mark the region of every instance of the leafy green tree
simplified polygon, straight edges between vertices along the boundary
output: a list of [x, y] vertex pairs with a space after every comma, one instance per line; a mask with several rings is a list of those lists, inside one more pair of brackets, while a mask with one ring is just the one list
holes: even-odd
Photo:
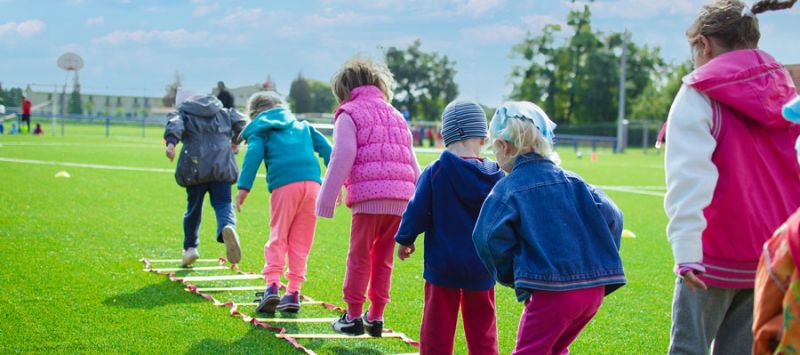
[[330, 85], [322, 81], [310, 79], [308, 81], [310, 91], [311, 101], [310, 112], [319, 113], [326, 113], [331, 112], [335, 109], [336, 99], [332, 93]]
[[417, 117], [421, 115], [425, 120], [439, 120], [442, 112], [446, 104], [458, 95], [458, 88], [454, 79], [456, 74], [455, 63], [446, 56], [440, 56], [437, 52], [428, 53], [421, 51], [421, 41], [417, 40], [405, 50], [391, 47], [385, 53], [386, 64], [393, 74], [396, 82], [395, 92], [393, 103], [396, 107], [404, 106], [408, 108], [411, 117]]
[[[564, 123], [612, 122], [616, 120], [618, 107], [620, 59], [623, 43], [623, 34], [615, 32], [607, 34], [593, 30], [591, 23], [591, 10], [586, 4], [583, 8], [570, 11], [567, 18], [567, 24], [572, 30], [572, 35], [561, 43], [557, 43], [557, 38], [563, 29], [558, 25], [546, 25], [539, 36], [528, 35], [521, 43], [513, 47], [512, 56], [522, 61], [512, 69], [511, 75], [514, 85], [511, 98], [538, 102], [556, 122]], [[659, 48], [640, 47], [629, 41], [626, 49], [628, 54], [626, 84], [627, 100], [634, 101], [644, 93], [645, 89], [654, 84], [658, 75], [670, 68], [661, 57]], [[626, 109], [629, 114], [632, 108], [628, 105]]]
[[68, 103], [68, 113], [73, 114], [77, 114], [79, 115], [83, 113], [83, 108], [80, 91], [80, 86], [78, 80], [77, 73], [73, 83], [73, 89], [70, 95]]
[[93, 115], [94, 113], [94, 109], [93, 96], [88, 96], [87, 100], [84, 105], [84, 112], [90, 115]]
[[639, 97], [631, 103], [631, 119], [647, 119], [666, 120], [670, 107], [682, 84], [682, 78], [692, 72], [693, 64], [690, 60], [676, 66], [670, 71], [663, 73], [663, 77], [667, 78], [661, 82], [657, 81], [647, 87]]
[[300, 73], [298, 77], [291, 83], [289, 97], [290, 102], [295, 113], [306, 113], [311, 112], [312, 99], [309, 82]]

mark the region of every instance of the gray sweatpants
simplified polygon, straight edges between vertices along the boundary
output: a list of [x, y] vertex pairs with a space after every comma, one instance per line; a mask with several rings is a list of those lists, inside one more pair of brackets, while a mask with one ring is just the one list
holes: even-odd
[[672, 308], [672, 321], [669, 354], [708, 354], [710, 347], [713, 354], [731, 355], [740, 354], [750, 354], [752, 350], [753, 339], [752, 328], [753, 304], [754, 294], [752, 289], [736, 289], [718, 288], [709, 286], [707, 291], [701, 290], [692, 291], [679, 279], [676, 285]]

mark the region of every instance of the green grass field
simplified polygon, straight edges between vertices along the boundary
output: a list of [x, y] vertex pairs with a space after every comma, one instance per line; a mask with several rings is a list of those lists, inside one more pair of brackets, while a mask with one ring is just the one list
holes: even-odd
[[[86, 126], [67, 130], [67, 136], [50, 136], [49, 123], [44, 137], [0, 135], [0, 258], [3, 271], [0, 275], [0, 352], [156, 352], [160, 353], [211, 352], [256, 352], [272, 354], [290, 354], [299, 352], [268, 330], [256, 328], [228, 314], [228, 308], [216, 307], [163, 276], [143, 272], [140, 257], [179, 259], [182, 242], [182, 216], [185, 206], [185, 191], [175, 183], [171, 173], [158, 170], [175, 167], [165, 158], [158, 128], [148, 128], [146, 138], [141, 138], [141, 127], [120, 127], [111, 138], [105, 138], [103, 128]], [[620, 156], [600, 151], [599, 160], [577, 159], [570, 149], [560, 151], [566, 168], [577, 172], [593, 184], [613, 187], [606, 191], [625, 213], [625, 226], [639, 237], [623, 239], [622, 254], [629, 284], [607, 298], [598, 314], [570, 348], [575, 354], [624, 353], [664, 353], [668, 344], [671, 295], [674, 283], [670, 250], [664, 235], [666, 220], [662, 207], [663, 179], [662, 157], [633, 150]], [[320, 219], [309, 263], [308, 281], [303, 290], [307, 295], [342, 306], [341, 289], [348, 247], [349, 211], [341, 206], [332, 220]], [[409, 260], [395, 263], [391, 302], [386, 313], [386, 326], [417, 339], [423, 303], [422, 249]], [[263, 247], [268, 235], [268, 198], [264, 179], [259, 178], [237, 222], [243, 249], [242, 270], [260, 272], [263, 265]], [[396, 339], [376, 340], [304, 340], [300, 342], [320, 354], [414, 353], [416, 349]], [[523, 306], [515, 301], [512, 290], [498, 287], [496, 296], [501, 353], [509, 353], [514, 347], [518, 319]], [[207, 202], [199, 247], [202, 258], [214, 258], [225, 255], [223, 246], [214, 242], [215, 219]], [[152, 171], [134, 171], [18, 162], [14, 159], [130, 167], [157, 168]], [[328, 332], [328, 324], [288, 325], [289, 332]], [[302, 317], [335, 317], [334, 313], [309, 304], [301, 312]], [[218, 299], [251, 302], [252, 291], [215, 295]], [[261, 285], [258, 280], [206, 283], [202, 285]], [[456, 339], [456, 354], [467, 354], [462, 332]], [[419, 154], [419, 160], [424, 166], [437, 157], [433, 154]], [[66, 169], [72, 178], [54, 178], [55, 172]], [[243, 312], [254, 315], [253, 307], [242, 307]]]

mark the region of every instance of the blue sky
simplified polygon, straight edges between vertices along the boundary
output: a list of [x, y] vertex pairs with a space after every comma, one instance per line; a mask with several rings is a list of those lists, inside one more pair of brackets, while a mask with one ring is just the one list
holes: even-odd
[[[572, 4], [568, 1], [454, 0], [394, 0], [238, 1], [211, 0], [170, 1], [119, 0], [0, 0], [0, 82], [6, 87], [33, 84], [35, 89], [42, 90], [64, 82], [66, 75], [54, 64], [61, 53], [71, 51], [82, 55], [86, 64], [80, 75], [84, 92], [161, 96], [177, 70], [182, 76], [185, 88], [207, 92], [219, 79], [234, 87], [263, 82], [269, 74], [282, 92], [287, 93], [290, 82], [300, 71], [307, 77], [328, 81], [342, 63], [355, 54], [380, 60], [383, 48], [408, 45], [418, 38], [423, 41], [423, 50], [444, 53], [457, 62], [457, 82], [463, 97], [476, 99], [494, 106], [510, 93], [509, 74], [514, 61], [510, 57], [511, 47], [522, 40], [528, 30], [537, 34], [545, 23], [563, 23]], [[631, 30], [636, 43], [661, 46], [667, 60], [683, 61], [688, 58], [688, 48], [683, 34], [704, 1], [688, 0], [602, 0], [591, 4], [595, 27], [604, 31]], [[800, 63], [797, 22], [800, 18], [800, 5], [791, 10], [761, 15], [762, 37], [761, 47], [785, 63]]]

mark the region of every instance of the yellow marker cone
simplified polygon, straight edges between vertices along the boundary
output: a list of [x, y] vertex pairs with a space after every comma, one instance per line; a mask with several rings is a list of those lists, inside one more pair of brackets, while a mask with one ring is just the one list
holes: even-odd
[[629, 230], [625, 229], [622, 232], [621, 236], [624, 238], [636, 238], [636, 234]]
[[70, 174], [68, 172], [64, 171], [60, 171], [55, 174], [56, 179], [57, 178], [70, 178]]

